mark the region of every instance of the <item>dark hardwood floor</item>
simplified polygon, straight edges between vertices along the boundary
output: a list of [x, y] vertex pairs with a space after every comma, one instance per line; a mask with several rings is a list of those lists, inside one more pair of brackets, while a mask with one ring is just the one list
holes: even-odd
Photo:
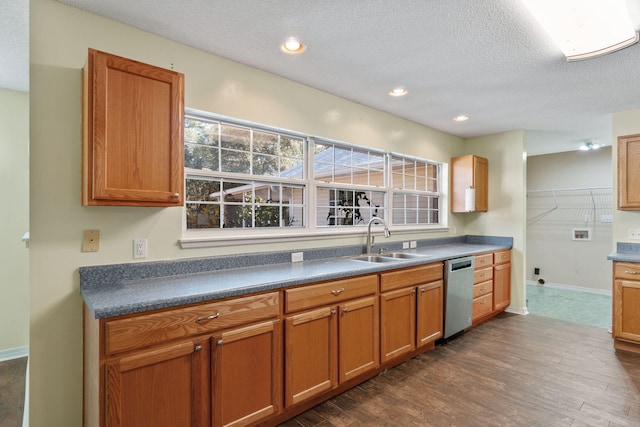
[[0, 427], [22, 427], [26, 384], [25, 381], [26, 377], [27, 357], [18, 358], [0, 362]]
[[376, 426], [573, 426], [640, 426], [640, 355], [614, 351], [610, 334], [604, 329], [561, 321], [534, 315], [520, 316], [503, 313], [488, 323], [480, 325], [457, 338], [385, 372], [281, 425], [285, 427]]

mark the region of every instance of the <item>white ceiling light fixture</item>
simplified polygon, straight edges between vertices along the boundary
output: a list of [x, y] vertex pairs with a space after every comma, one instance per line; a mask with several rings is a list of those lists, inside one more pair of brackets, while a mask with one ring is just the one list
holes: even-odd
[[633, 26], [627, 9], [625, 0], [522, 0], [549, 35], [564, 53], [568, 61], [577, 61], [591, 58], [614, 52], [637, 43], [640, 37]]
[[468, 120], [469, 118], [469, 116], [465, 115], [459, 115], [455, 117], [454, 116], [453, 121], [459, 122], [463, 122]]
[[389, 93], [391, 96], [398, 97], [406, 95], [408, 92], [409, 91], [405, 88], [401, 87], [399, 87], [392, 89]]
[[298, 54], [303, 52], [306, 50], [306, 46], [300, 42], [297, 38], [293, 37], [289, 37], [282, 43], [281, 48], [285, 53], [292, 54]]
[[591, 141], [585, 141], [579, 148], [579, 150], [584, 151], [596, 150], [600, 148], [601, 146], [602, 145], [592, 143]]

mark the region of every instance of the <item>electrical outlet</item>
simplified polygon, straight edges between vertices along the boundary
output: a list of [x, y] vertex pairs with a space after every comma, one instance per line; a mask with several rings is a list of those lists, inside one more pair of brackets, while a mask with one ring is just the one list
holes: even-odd
[[539, 275], [540, 273], [540, 268], [536, 267], [534, 269], [534, 275]]
[[409, 242], [402, 242], [402, 249], [409, 249]]
[[628, 229], [628, 239], [635, 240], [640, 240], [640, 229]]
[[613, 221], [613, 215], [601, 215], [600, 220], [601, 223], [612, 223]]
[[417, 242], [415, 241], [410, 241], [410, 248], [416, 248], [417, 246]]
[[134, 239], [133, 244], [133, 258], [136, 259], [140, 259], [147, 258], [147, 239]]
[[293, 252], [295, 253], [291, 253], [291, 262], [293, 263], [298, 262], [302, 262], [304, 258], [303, 253], [304, 252]]

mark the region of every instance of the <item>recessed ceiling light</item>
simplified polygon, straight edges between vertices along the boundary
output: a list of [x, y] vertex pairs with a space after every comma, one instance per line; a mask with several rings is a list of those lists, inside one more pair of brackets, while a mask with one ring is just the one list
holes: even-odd
[[393, 96], [397, 97], [406, 95], [408, 92], [409, 91], [405, 88], [401, 87], [398, 87], [393, 89], [388, 93], [392, 96]]
[[453, 118], [453, 120], [457, 122], [462, 122], [467, 120], [470, 118], [466, 115], [460, 115]]
[[294, 37], [290, 37], [285, 40], [281, 46], [281, 48], [285, 53], [294, 54], [298, 54], [303, 52], [307, 47]]

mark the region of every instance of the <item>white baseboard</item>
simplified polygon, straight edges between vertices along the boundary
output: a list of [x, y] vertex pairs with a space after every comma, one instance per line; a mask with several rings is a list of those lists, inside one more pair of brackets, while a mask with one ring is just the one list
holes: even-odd
[[12, 349], [0, 350], [0, 362], [3, 361], [14, 359], [22, 357], [27, 357], [29, 354], [29, 349], [28, 345], [23, 347], [13, 348]]
[[529, 312], [526, 306], [521, 309], [515, 309], [510, 306], [505, 309], [505, 312], [521, 315], [525, 315], [529, 314]]
[[525, 285], [531, 285], [543, 287], [553, 288], [572, 291], [576, 291], [608, 296], [612, 296], [612, 291], [610, 290], [597, 289], [581, 287], [574, 286], [561, 284], [550, 283], [546, 282], [542, 285], [537, 282], [538, 281], [527, 280]]

